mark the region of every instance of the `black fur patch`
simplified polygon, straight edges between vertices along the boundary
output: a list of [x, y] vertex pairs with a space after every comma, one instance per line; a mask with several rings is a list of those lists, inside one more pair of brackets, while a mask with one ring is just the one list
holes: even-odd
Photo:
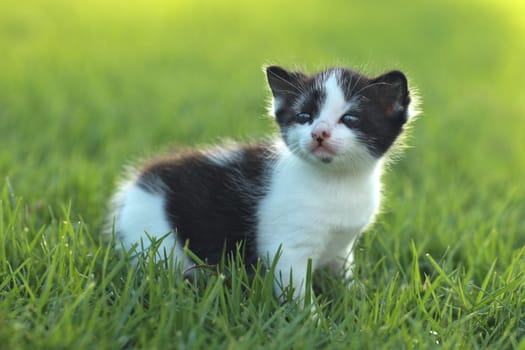
[[158, 159], [148, 164], [142, 171], [139, 182], [142, 187], [150, 192], [160, 185], [163, 189], [159, 191], [166, 196], [165, 208], [171, 225], [176, 231], [179, 244], [183, 244], [189, 239], [189, 248], [202, 259], [206, 259], [211, 263], [217, 263], [220, 259], [223, 251], [231, 252], [235, 250], [235, 245], [239, 243], [245, 244], [245, 253], [246, 263], [250, 264], [256, 262], [255, 237], [257, 203], [267, 190], [268, 176], [267, 170], [272, 168], [273, 151], [270, 147], [263, 145], [251, 145], [240, 148], [237, 154], [226, 166], [212, 161], [206, 153], [188, 152], [169, 158]]
[[368, 147], [375, 156], [379, 157], [386, 153], [403, 130], [403, 126], [408, 119], [408, 108], [410, 101], [409, 92], [406, 78], [402, 72], [394, 71], [368, 81], [367, 85], [363, 87], [359, 95], [360, 101], [358, 113], [361, 117], [362, 122], [358, 124], [357, 128], [361, 132]]

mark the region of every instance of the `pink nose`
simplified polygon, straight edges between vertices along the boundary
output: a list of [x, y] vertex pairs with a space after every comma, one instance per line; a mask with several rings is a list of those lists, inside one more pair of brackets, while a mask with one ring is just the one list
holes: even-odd
[[312, 131], [311, 135], [313, 139], [319, 142], [321, 142], [327, 139], [331, 136], [329, 124], [323, 121], [321, 121], [316, 125]]

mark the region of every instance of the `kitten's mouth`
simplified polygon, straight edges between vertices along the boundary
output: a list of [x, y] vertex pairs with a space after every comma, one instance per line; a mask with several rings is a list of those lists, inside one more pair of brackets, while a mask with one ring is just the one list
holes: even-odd
[[314, 155], [319, 158], [322, 162], [326, 163], [330, 163], [336, 155], [336, 152], [330, 147], [326, 145], [318, 145], [312, 149], [311, 152]]

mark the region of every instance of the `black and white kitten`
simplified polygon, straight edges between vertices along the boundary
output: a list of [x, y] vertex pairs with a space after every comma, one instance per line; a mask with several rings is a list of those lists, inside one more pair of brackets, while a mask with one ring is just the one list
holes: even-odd
[[266, 263], [281, 251], [276, 267], [275, 286], [276, 294], [281, 295], [281, 286], [294, 285], [294, 297], [303, 297], [308, 259], [312, 259], [313, 269], [328, 265], [351, 273], [352, 248], [357, 237], [372, 221], [380, 206], [382, 164], [386, 154], [403, 131], [403, 127], [412, 114], [407, 79], [403, 73], [396, 70], [372, 79], [345, 68], [332, 68], [313, 75], [288, 71], [275, 65], [265, 69], [273, 97], [272, 112], [283, 136], [261, 144], [227, 144], [219, 147], [189, 151], [152, 161], [136, 172], [132, 179], [122, 183], [113, 200], [111, 219], [118, 240], [128, 249], [136, 245], [147, 247], [151, 237], [160, 237], [172, 233], [161, 242], [160, 251], [174, 251], [177, 261], [187, 268], [195, 263], [182, 251], [186, 241], [196, 255], [213, 263], [219, 261], [223, 251], [233, 251], [237, 243], [244, 243], [246, 264], [254, 263], [259, 259]]

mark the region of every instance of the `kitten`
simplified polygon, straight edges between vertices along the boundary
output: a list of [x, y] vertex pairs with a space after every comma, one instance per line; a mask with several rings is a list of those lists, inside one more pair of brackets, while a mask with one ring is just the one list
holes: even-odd
[[218, 147], [188, 151], [151, 161], [135, 172], [132, 179], [122, 183], [114, 198], [110, 218], [117, 238], [127, 250], [136, 245], [148, 247], [151, 237], [166, 236], [160, 245], [160, 252], [173, 250], [178, 262], [186, 268], [195, 263], [182, 251], [188, 241], [190, 250], [202, 259], [216, 264], [224, 251], [233, 251], [238, 243], [244, 243], [246, 264], [255, 264], [258, 258], [267, 263], [281, 252], [276, 266], [275, 293], [282, 297], [283, 288], [292, 285], [294, 298], [303, 298], [308, 259], [312, 259], [313, 269], [328, 265], [351, 276], [352, 248], [359, 235], [373, 220], [380, 206], [382, 164], [386, 154], [403, 132], [404, 125], [412, 115], [407, 79], [403, 73], [395, 70], [373, 79], [345, 68], [332, 68], [313, 75], [288, 71], [275, 65], [265, 69], [273, 98], [272, 113], [279, 127], [281, 136], [271, 141], [255, 144], [228, 144]]

